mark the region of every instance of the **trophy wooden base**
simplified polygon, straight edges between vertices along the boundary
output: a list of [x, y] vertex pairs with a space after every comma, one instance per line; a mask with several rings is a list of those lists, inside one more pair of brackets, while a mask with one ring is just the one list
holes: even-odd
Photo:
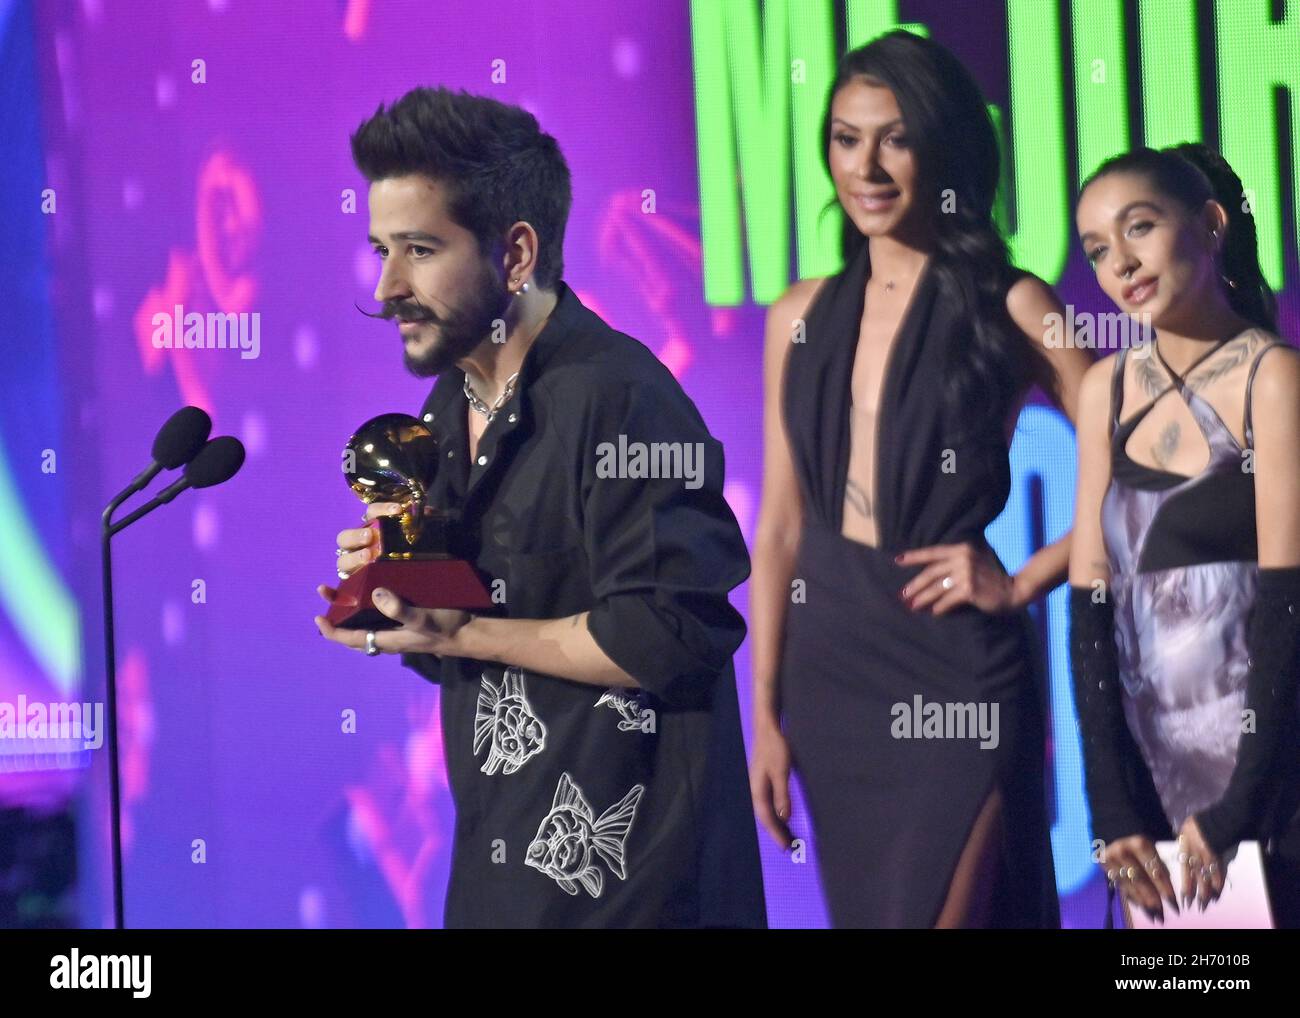
[[429, 560], [377, 560], [362, 567], [340, 583], [335, 600], [325, 614], [326, 619], [337, 628], [379, 630], [396, 628], [399, 624], [375, 608], [372, 597], [374, 589], [385, 588], [417, 607], [456, 609], [471, 611], [488, 609], [493, 606], [490, 594], [472, 565], [463, 559], [446, 558]]

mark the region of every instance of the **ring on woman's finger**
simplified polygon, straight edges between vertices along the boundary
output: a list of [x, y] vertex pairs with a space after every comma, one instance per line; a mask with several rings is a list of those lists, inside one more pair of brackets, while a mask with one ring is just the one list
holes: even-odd
[[1187, 863], [1190, 857], [1186, 851], [1179, 851], [1177, 854], [1177, 862], [1181, 864]]
[[1106, 876], [1108, 883], [1112, 885], [1116, 884], [1119, 876], [1119, 869], [1112, 867], [1106, 871]]
[[1144, 869], [1146, 869], [1149, 873], [1154, 871], [1154, 867], [1158, 865], [1160, 861], [1158, 855], [1154, 855], [1143, 863]]
[[336, 570], [337, 574], [340, 579], [345, 580], [349, 577], [350, 574], [340, 569]]
[[1123, 878], [1131, 881], [1137, 876], [1137, 871], [1133, 866], [1129, 866], [1122, 869], [1121, 874]]

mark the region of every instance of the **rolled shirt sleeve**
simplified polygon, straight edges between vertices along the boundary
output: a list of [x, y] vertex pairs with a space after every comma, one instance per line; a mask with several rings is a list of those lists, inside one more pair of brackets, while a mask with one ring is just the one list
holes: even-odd
[[[663, 368], [667, 381], [629, 382], [620, 389], [604, 391], [583, 416], [586, 424], [579, 438], [584, 539], [596, 603], [588, 615], [588, 631], [605, 654], [646, 689], [668, 703], [695, 704], [709, 697], [716, 681], [744, 639], [747, 626], [727, 595], [750, 575], [749, 557], [740, 528], [723, 494], [724, 460], [722, 445], [711, 436], [693, 404]], [[633, 476], [659, 472], [678, 476]]]

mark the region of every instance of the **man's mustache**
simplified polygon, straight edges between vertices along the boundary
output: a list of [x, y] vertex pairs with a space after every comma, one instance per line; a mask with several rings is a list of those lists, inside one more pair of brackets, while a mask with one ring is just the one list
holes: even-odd
[[437, 324], [440, 319], [429, 309], [417, 302], [401, 301], [385, 301], [380, 312], [374, 313], [358, 308], [367, 317], [385, 320], [399, 319], [404, 322], [429, 322]]

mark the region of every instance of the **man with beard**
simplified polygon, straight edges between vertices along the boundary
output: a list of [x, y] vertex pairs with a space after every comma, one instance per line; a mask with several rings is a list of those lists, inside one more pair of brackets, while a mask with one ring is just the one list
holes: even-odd
[[[400, 330], [408, 371], [438, 378], [421, 414], [444, 451], [428, 502], [459, 514], [458, 554], [504, 585], [504, 604], [483, 614], [417, 608], [379, 590], [374, 605], [401, 627], [368, 635], [315, 621], [326, 638], [369, 653], [401, 654], [401, 662], [440, 685], [444, 744], [456, 820], [444, 922], [459, 927], [764, 926], [766, 919], [732, 662], [746, 627], [726, 595], [749, 575], [749, 559], [737, 522], [723, 496], [723, 451], [671, 374], [644, 345], [614, 330], [584, 306], [561, 278], [563, 237], [571, 199], [568, 169], [555, 141], [522, 109], [460, 92], [420, 88], [361, 124], [351, 140], [354, 161], [369, 183], [370, 240], [384, 265], [375, 295]], [[608, 449], [700, 449], [702, 472], [690, 482], [656, 470], [609, 469]], [[338, 567], [344, 575], [377, 557], [370, 528], [340, 532]], [[394, 512], [395, 506], [371, 506], [369, 515]]]

